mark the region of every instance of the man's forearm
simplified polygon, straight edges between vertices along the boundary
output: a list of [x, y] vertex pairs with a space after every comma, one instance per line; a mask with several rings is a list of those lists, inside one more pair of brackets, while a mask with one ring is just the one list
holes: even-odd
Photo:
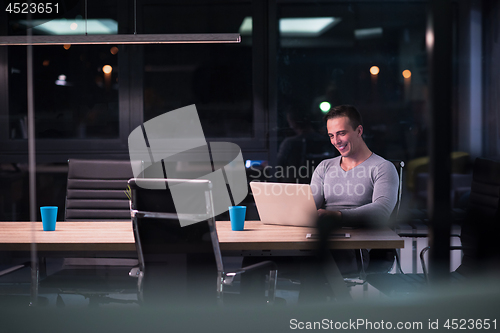
[[322, 209], [318, 209], [318, 216], [328, 216], [337, 218], [341, 218], [342, 216], [341, 212], [339, 211], [333, 211]]

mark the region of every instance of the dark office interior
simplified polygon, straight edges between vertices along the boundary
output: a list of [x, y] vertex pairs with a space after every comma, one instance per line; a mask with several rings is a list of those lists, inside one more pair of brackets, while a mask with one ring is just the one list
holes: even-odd
[[[432, 321], [436, 312], [451, 319], [455, 313], [442, 309], [452, 302], [461, 318], [486, 319], [498, 302], [498, 252], [490, 254], [496, 261], [483, 263], [486, 289], [454, 289], [448, 275], [462, 264], [462, 254], [449, 248], [462, 245], [448, 235], [459, 233], [473, 196], [471, 189], [477, 158], [500, 162], [500, 2], [496, 0], [317, 0], [311, 1], [289, 0], [123, 0], [64, 1], [64, 12], [55, 19], [60, 25], [49, 26], [47, 22], [30, 22], [4, 10], [0, 14], [0, 221], [41, 221], [39, 206], [59, 206], [57, 221], [64, 221], [68, 179], [68, 159], [129, 161], [128, 135], [142, 124], [169, 111], [195, 104], [207, 142], [233, 142], [241, 148], [248, 181], [307, 183], [319, 161], [339, 155], [329, 142], [323, 117], [333, 105], [354, 104], [363, 116], [364, 141], [373, 152], [389, 160], [404, 162], [397, 231], [430, 235], [426, 237], [405, 238], [405, 248], [400, 250], [402, 271], [421, 276], [423, 270], [418, 253], [429, 244], [431, 248], [425, 256], [429, 273], [427, 285], [444, 283], [442, 298], [431, 292], [388, 294], [376, 289], [387, 287], [387, 283], [356, 286], [365, 301], [319, 305], [301, 318], [294, 285], [283, 283], [276, 318], [282, 319], [281, 325], [264, 315], [263, 322], [273, 331], [290, 330], [292, 317], [304, 321], [320, 321], [329, 308], [342, 310], [342, 319], [358, 318], [354, 310], [377, 321], [383, 318], [385, 308], [394, 316], [397, 301], [405, 302], [400, 316], [409, 322], [416, 312]], [[72, 44], [72, 37], [86, 34], [94, 35], [240, 34], [240, 43], [215, 43], [208, 40], [200, 43]], [[494, 243], [498, 240], [499, 174], [482, 175], [487, 184], [497, 184], [491, 203], [494, 217], [475, 229], [492, 227], [490, 235], [482, 240]], [[30, 285], [1, 276], [0, 293], [18, 304], [15, 295], [29, 301]], [[282, 143], [306, 131], [315, 133], [314, 146], [283, 157]], [[104, 306], [87, 298], [68, 298], [52, 291], [43, 307], [48, 310], [64, 303], [68, 307]], [[68, 35], [65, 45], [9, 45], [9, 38]], [[0, 267], [5, 268], [30, 258], [30, 252], [0, 251]], [[141, 311], [142, 320], [161, 323], [160, 308], [145, 312], [126, 299], [119, 304], [126, 310]], [[241, 204], [247, 206], [247, 221], [260, 219], [251, 194]], [[307, 163], [307, 176], [301, 177], [277, 171]], [[180, 331], [187, 310], [171, 308]], [[206, 312], [198, 308], [192, 312], [208, 323], [213, 309]], [[424, 310], [417, 303], [432, 295], [431, 307]], [[29, 267], [16, 273], [24, 282], [30, 275]], [[216, 217], [217, 221], [230, 220], [227, 212]], [[57, 266], [61, 260], [52, 260], [47, 269]], [[228, 259], [229, 265], [239, 265], [241, 261]], [[118, 312], [109, 312], [110, 318], [119, 319]], [[245, 319], [236, 310], [231, 317]], [[155, 328], [168, 329], [165, 321]], [[139, 324], [128, 322], [128, 330]], [[257, 306], [256, 313], [267, 313]], [[225, 328], [214, 324], [214, 331]], [[486, 252], [495, 246], [485, 246]]]

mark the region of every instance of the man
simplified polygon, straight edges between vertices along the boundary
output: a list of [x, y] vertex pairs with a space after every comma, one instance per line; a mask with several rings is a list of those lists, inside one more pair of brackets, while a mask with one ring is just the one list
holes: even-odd
[[340, 156], [322, 161], [315, 170], [312, 178], [311, 185], [319, 216], [328, 216], [335, 217], [341, 221], [343, 225], [365, 225], [382, 224], [386, 223], [397, 201], [398, 181], [398, 174], [393, 164], [370, 151], [362, 137], [363, 129], [361, 116], [354, 106], [342, 105], [332, 108], [325, 116], [329, 138], [331, 142], [339, 152]]
[[[339, 152], [340, 156], [322, 161], [314, 171], [311, 182], [311, 187], [321, 222], [333, 223], [334, 227], [349, 226], [374, 226], [387, 224], [388, 220], [397, 200], [398, 182], [398, 174], [393, 164], [370, 151], [362, 137], [363, 129], [361, 116], [355, 107], [347, 105], [341, 105], [331, 109], [325, 117], [329, 137], [331, 142]], [[314, 264], [306, 269], [302, 269], [300, 275], [301, 282], [299, 302], [317, 301], [319, 296], [328, 295], [328, 289], [323, 288], [326, 280], [319, 276]], [[355, 250], [331, 250], [332, 255], [341, 273], [346, 274], [359, 272]], [[273, 261], [278, 262], [281, 271], [285, 263], [295, 267], [297, 262], [286, 260], [279, 260], [274, 256]], [[243, 274], [241, 286], [245, 293], [250, 293], [243, 280], [249, 278]], [[369, 263], [367, 250], [362, 250], [365, 265]], [[310, 259], [300, 259], [307, 264]], [[261, 285], [265, 282], [260, 281]]]
[[[329, 219], [336, 227], [347, 226], [375, 226], [386, 225], [397, 201], [398, 183], [398, 174], [393, 164], [370, 151], [363, 139], [362, 117], [354, 106], [342, 105], [331, 109], [324, 117], [331, 142], [339, 152], [340, 156], [322, 161], [316, 168], [312, 177], [311, 187], [320, 219]], [[342, 274], [358, 271], [354, 250], [337, 250], [332, 252]], [[366, 249], [363, 254], [365, 264], [369, 263]]]

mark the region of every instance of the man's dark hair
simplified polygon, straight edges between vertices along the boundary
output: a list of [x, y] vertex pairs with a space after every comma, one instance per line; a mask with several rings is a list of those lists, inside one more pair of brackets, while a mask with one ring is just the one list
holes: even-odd
[[323, 118], [326, 123], [330, 119], [341, 117], [347, 117], [353, 130], [356, 130], [359, 125], [363, 125], [361, 114], [359, 112], [354, 106], [350, 105], [341, 105], [332, 108]]

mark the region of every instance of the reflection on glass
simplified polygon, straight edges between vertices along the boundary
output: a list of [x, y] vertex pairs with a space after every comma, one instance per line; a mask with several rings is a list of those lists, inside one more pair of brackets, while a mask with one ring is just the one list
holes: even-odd
[[[315, 37], [319, 36], [340, 22], [343, 19], [334, 17], [316, 17], [310, 18], [304, 17], [306, 18], [283, 18], [279, 20], [279, 32], [282, 37]], [[252, 17], [245, 17], [240, 26], [239, 31], [240, 35], [252, 35], [253, 23]]]
[[[403, 160], [408, 165], [411, 161], [428, 155], [427, 144], [427, 124], [428, 77], [426, 45], [433, 39], [426, 31], [426, 3], [399, 4], [380, 2], [375, 3], [357, 2], [350, 3], [300, 2], [279, 2], [277, 11], [279, 27], [284, 20], [327, 17], [338, 19], [338, 23], [316, 36], [292, 36], [279, 32], [277, 58], [278, 153], [280, 157], [278, 163], [285, 170], [292, 169], [308, 159], [301, 158], [308, 147], [308, 139], [298, 132], [304, 129], [297, 125], [289, 111], [293, 107], [302, 106], [301, 123], [311, 123], [305, 127], [307, 132], [316, 131], [321, 134], [325, 134], [325, 125], [322, 118], [333, 106], [348, 104], [356, 106], [363, 116], [364, 127], [363, 137], [370, 150], [386, 159]], [[285, 174], [284, 181], [297, 182], [295, 178]], [[415, 177], [408, 176], [408, 180], [415, 181]], [[314, 146], [320, 146], [318, 141]]]
[[196, 105], [205, 135], [207, 138], [249, 137], [253, 136], [252, 77], [252, 64], [251, 47], [243, 45], [199, 44], [195, 45], [149, 45], [145, 47], [144, 122], [166, 112], [192, 104]]
[[[164, 113], [192, 104], [196, 105], [205, 136], [209, 138], [249, 138], [254, 136], [255, 125], [253, 100], [254, 88], [253, 76], [255, 72], [252, 58], [254, 37], [250, 34], [242, 37], [242, 42], [238, 44], [147, 45], [144, 48], [144, 122]], [[218, 3], [209, 1], [191, 5], [160, 3], [148, 3], [143, 6], [143, 15], [148, 18], [143, 23], [143, 33], [238, 33], [238, 29], [245, 18], [251, 18], [252, 7], [250, 2], [230, 2]]]
[[[118, 65], [117, 55], [110, 53], [109, 46], [101, 45], [84, 46], [78, 45], [65, 45], [63, 46], [40, 46], [33, 49], [35, 113], [35, 138], [40, 139], [106, 139], [117, 138], [119, 134], [118, 88], [118, 72], [111, 70]], [[26, 52], [24, 47], [9, 47], [9, 91], [16, 91], [15, 98], [9, 98], [9, 139], [27, 139], [26, 68]]]
[[[90, 19], [85, 21], [84, 19], [75, 19], [71, 20], [63, 19], [55, 19], [47, 22], [32, 20], [30, 24], [34, 25], [33, 32], [37, 34], [52, 35], [72, 35], [93, 34], [116, 34], [118, 31], [118, 23], [112, 19]], [[27, 25], [28, 21], [19, 21], [20, 24]]]
[[309, 3], [293, 3], [281, 2], [278, 6], [278, 21], [280, 28], [285, 20], [299, 20], [325, 18], [334, 18], [337, 23], [317, 36], [291, 36], [280, 31], [278, 43], [277, 77], [278, 99], [278, 145], [297, 134], [290, 130], [287, 111], [291, 104], [309, 105], [311, 123], [320, 131], [324, 129], [323, 116], [332, 107], [343, 104], [355, 105], [364, 116], [364, 138], [371, 150], [387, 159], [399, 159], [407, 161], [427, 154], [426, 117], [427, 90], [426, 37], [426, 8], [424, 3], [400, 4], [376, 3], [336, 4], [319, 2]]

